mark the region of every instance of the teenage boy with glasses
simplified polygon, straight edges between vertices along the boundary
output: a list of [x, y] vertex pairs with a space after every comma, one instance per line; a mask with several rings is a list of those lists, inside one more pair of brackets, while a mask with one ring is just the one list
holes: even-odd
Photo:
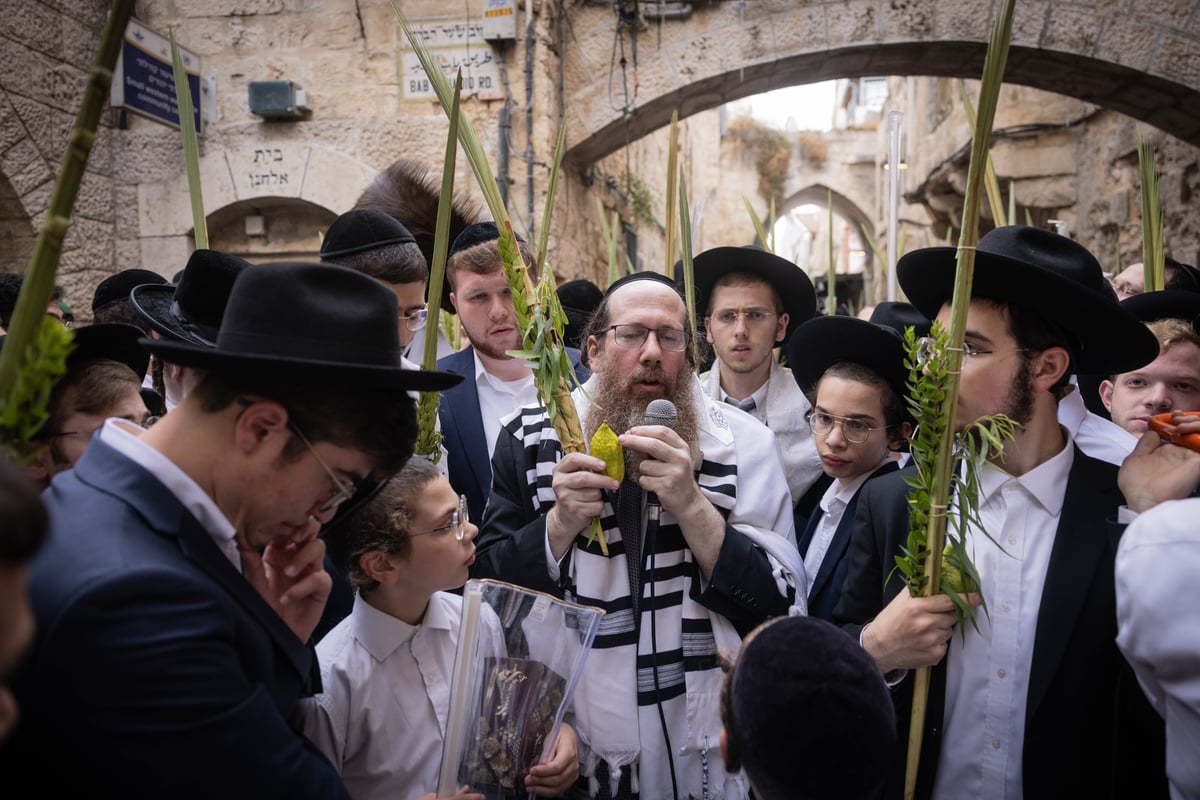
[[809, 581], [808, 607], [810, 615], [831, 621], [849, 566], [848, 554], [859, 491], [870, 479], [899, 469], [892, 453], [900, 451], [913, 428], [906, 406], [905, 342], [892, 329], [854, 318], [835, 316], [813, 319], [801, 326], [787, 344], [788, 359], [797, 384], [804, 389], [812, 404], [808, 419], [826, 475], [833, 479], [803, 527], [797, 523], [797, 542]]
[[[465, 498], [455, 493], [446, 477], [425, 459], [413, 458], [369, 500], [326, 531], [331, 554], [356, 590], [353, 611], [317, 645], [324, 692], [301, 702], [304, 734], [334, 763], [354, 800], [434, 798], [428, 792], [436, 788], [449, 711], [453, 669], [461, 626], [462, 597], [451, 592], [464, 584], [474, 557], [476, 526], [469, 521]], [[558, 797], [574, 782], [579, 770], [575, 732], [564, 723], [549, 761], [532, 767], [523, 789], [541, 797]], [[465, 786], [457, 797], [482, 800]]]
[[794, 505], [801, 504], [803, 518], [807, 517], [812, 504], [806, 496], [811, 487], [818, 497], [826, 482], [814, 487], [822, 476], [821, 464], [805, 417], [810, 405], [786, 366], [781, 365], [773, 352], [802, 324], [816, 314], [815, 292], [808, 277], [797, 265], [757, 247], [717, 247], [698, 254], [694, 260], [697, 315], [703, 315], [703, 329], [716, 357], [710, 370], [699, 375], [704, 391], [711, 397], [743, 409], [774, 432], [785, 467], [787, 481]]

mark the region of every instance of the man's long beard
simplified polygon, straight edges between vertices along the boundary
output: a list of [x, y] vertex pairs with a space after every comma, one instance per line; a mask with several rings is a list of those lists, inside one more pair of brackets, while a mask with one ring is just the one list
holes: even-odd
[[[676, 409], [675, 431], [688, 445], [694, 460], [699, 452], [697, 414], [691, 393], [691, 382], [687, 373], [673, 380], [659, 367], [650, 368], [641, 366], [630, 375], [622, 374], [616, 369], [603, 364], [596, 371], [597, 383], [591, 395], [594, 402], [587, 412], [583, 427], [588, 442], [602, 423], [606, 422], [618, 436], [633, 427], [645, 424], [645, 412], [650, 399], [633, 395], [632, 385], [650, 378], [662, 382], [666, 388], [665, 398], [673, 402]], [[624, 449], [626, 476], [636, 478], [640, 473], [640, 466], [645, 457], [642, 453]]]

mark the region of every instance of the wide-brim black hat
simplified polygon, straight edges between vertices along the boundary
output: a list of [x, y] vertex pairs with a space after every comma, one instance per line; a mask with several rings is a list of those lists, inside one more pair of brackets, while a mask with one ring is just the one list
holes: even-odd
[[[1119, 305], [1143, 323], [1149, 323], [1165, 319], [1178, 319], [1191, 325], [1200, 332], [1200, 292], [1185, 290], [1164, 290], [1138, 294], [1121, 301]], [[1078, 386], [1086, 406], [1091, 412], [1106, 418], [1111, 418], [1099, 395], [1100, 384], [1114, 373], [1082, 374], [1077, 376]]]
[[209, 249], [198, 249], [191, 254], [177, 284], [143, 285], [135, 287], [130, 294], [132, 308], [161, 335], [171, 340], [212, 347], [215, 343], [223, 314], [235, 280], [246, 267], [250, 266], [249, 262], [232, 255]]
[[[1133, 370], [1156, 358], [1158, 348], [1154, 338], [1136, 318], [1118, 304], [1096, 258], [1085, 248], [1064, 235], [1030, 226], [1006, 226], [989, 231], [977, 242], [971, 297], [991, 299], [1021, 307], [1061, 326], [1074, 340], [1075, 371], [1081, 373], [1113, 373]], [[957, 247], [934, 247], [912, 251], [899, 259], [896, 278], [909, 300], [925, 316], [934, 319], [943, 305], [952, 299], [955, 276]]]
[[919, 312], [911, 303], [899, 301], [884, 301], [877, 304], [871, 313], [869, 321], [877, 325], [882, 325], [895, 331], [903, 337], [906, 329], [912, 327], [917, 338], [928, 336], [932, 325], [932, 321]]
[[118, 272], [106, 278], [99, 283], [93, 293], [92, 309], [94, 313], [115, 302], [128, 299], [131, 291], [137, 286], [147, 284], [153, 284], [162, 285], [167, 284], [167, 279], [158, 273], [139, 268], [130, 268]]
[[[731, 272], [744, 272], [760, 278], [770, 284], [779, 296], [783, 309], [789, 316], [785, 336], [790, 336], [800, 325], [814, 317], [817, 311], [815, 289], [807, 274], [794, 263], [754, 245], [740, 247], [728, 246], [712, 248], [696, 255], [693, 260], [696, 312], [698, 319], [708, 314], [709, 300], [714, 284], [723, 276]], [[683, 287], [682, 264], [676, 264], [676, 281]]]
[[415, 243], [417, 239], [397, 220], [385, 212], [369, 209], [354, 209], [337, 217], [327, 230], [321, 244], [320, 257], [324, 260], [337, 258], [369, 251], [396, 244]]
[[139, 380], [144, 380], [149, 366], [150, 354], [140, 342], [146, 333], [136, 326], [120, 323], [101, 323], [74, 328], [74, 337], [75, 347], [67, 358], [68, 368], [90, 361], [104, 359], [116, 361], [126, 365], [138, 376]]
[[790, 337], [785, 345], [789, 368], [801, 390], [807, 393], [813, 390], [827, 369], [837, 363], [850, 362], [862, 365], [877, 373], [901, 398], [907, 395], [908, 370], [905, 366], [906, 349], [901, 336], [892, 328], [852, 317], [834, 315], [817, 317], [805, 323]]
[[234, 283], [214, 347], [171, 341], [142, 340], [143, 345], [169, 363], [227, 374], [246, 374], [282, 380], [336, 383], [341, 386], [439, 392], [462, 381], [461, 375], [404, 368], [398, 330], [399, 317], [394, 293], [382, 283], [352, 269], [326, 264], [283, 262], [249, 266], [240, 273]]

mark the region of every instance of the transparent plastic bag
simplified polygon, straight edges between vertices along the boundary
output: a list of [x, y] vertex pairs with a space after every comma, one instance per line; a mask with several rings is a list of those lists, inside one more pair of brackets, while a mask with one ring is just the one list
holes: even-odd
[[490, 580], [470, 580], [464, 588], [462, 625], [456, 656], [444, 750], [439, 777], [438, 795], [445, 797], [464, 784], [492, 799], [529, 795], [523, 788], [528, 769], [548, 757], [579, 680], [603, 612], [597, 608], [571, 603], [512, 584]]

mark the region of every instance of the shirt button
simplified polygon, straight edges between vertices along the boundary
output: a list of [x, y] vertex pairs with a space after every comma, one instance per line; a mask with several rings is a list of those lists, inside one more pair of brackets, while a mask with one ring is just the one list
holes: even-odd
[[999, 668], [997, 672], [998, 677], [1003, 678], [1006, 676], [1006, 670], [1003, 668]]
[[1001, 748], [1001, 741], [998, 739], [993, 739], [991, 743], [992, 747], [997, 750]]
[[1007, 613], [1011, 611], [1011, 604], [1008, 602], [1006, 602], [1002, 604], [1002, 610]]
[[1016, 545], [1017, 543], [1017, 538], [1014, 536], [1010, 536], [1007, 542], [1011, 545]]

